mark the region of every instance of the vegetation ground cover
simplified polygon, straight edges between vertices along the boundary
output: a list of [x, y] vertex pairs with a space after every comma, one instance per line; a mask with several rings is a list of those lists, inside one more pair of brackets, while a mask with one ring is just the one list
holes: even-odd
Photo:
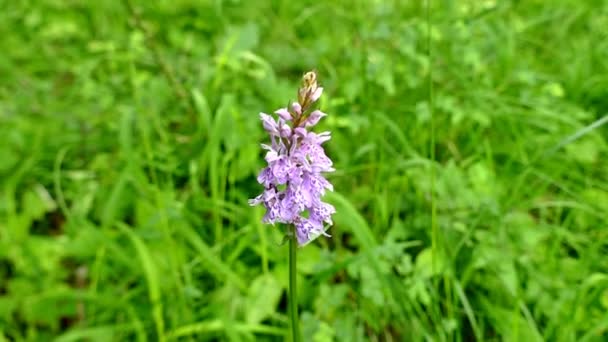
[[259, 143], [266, 139], [257, 115], [294, 101], [301, 73], [315, 67], [326, 91], [320, 107], [329, 114], [320, 125], [334, 137], [326, 147], [338, 170], [330, 176], [336, 190], [326, 197], [337, 209], [331, 238], [322, 238], [299, 251], [299, 304], [305, 341], [537, 341], [605, 341], [608, 334], [608, 2], [599, 0], [441, 1], [372, 1], [363, 0], [309, 1], [5, 1], [0, 2], [0, 341], [170, 341], [283, 341], [287, 335], [287, 251], [280, 228], [261, 225], [262, 209], [248, 207], [247, 200], [261, 191], [254, 177], [263, 164]]

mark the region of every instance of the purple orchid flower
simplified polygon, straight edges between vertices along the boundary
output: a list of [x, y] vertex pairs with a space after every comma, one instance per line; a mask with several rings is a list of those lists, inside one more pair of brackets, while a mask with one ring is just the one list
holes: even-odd
[[310, 111], [311, 107], [321, 96], [323, 88], [317, 86], [315, 72], [309, 72], [304, 75], [302, 87], [298, 90], [298, 101], [291, 104], [290, 108], [282, 108], [275, 111], [277, 119], [265, 113], [260, 113], [261, 120], [271, 139], [271, 145], [262, 144], [262, 148], [268, 151], [265, 158], [268, 166], [262, 169], [257, 179], [265, 188], [263, 193], [248, 202], [251, 206], [262, 204], [267, 210], [262, 222], [270, 224], [279, 223], [294, 225], [298, 245], [304, 246], [321, 235], [329, 236], [325, 230], [325, 224], [333, 225], [331, 217], [335, 212], [335, 207], [320, 200], [327, 190], [333, 191], [333, 186], [322, 174], [335, 171], [332, 161], [326, 154], [322, 144], [330, 139], [330, 131], [317, 134], [308, 130], [316, 125], [326, 114], [318, 110]]

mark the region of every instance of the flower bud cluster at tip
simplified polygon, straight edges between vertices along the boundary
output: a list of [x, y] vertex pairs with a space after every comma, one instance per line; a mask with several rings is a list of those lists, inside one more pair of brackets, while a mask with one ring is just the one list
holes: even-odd
[[322, 144], [330, 139], [330, 132], [315, 133], [307, 129], [316, 125], [326, 114], [318, 110], [311, 110], [313, 105], [321, 96], [323, 88], [318, 86], [315, 72], [308, 72], [303, 76], [302, 85], [298, 91], [298, 102], [293, 102], [289, 108], [282, 108], [275, 111], [277, 119], [265, 113], [259, 113], [264, 128], [270, 136], [271, 144], [261, 144], [267, 152], [265, 158], [268, 166], [261, 171], [257, 181], [265, 187], [264, 193], [249, 201], [250, 205], [262, 204], [267, 210], [262, 222], [271, 224], [278, 223], [293, 224], [298, 243], [303, 246], [321, 235], [327, 235], [324, 227], [325, 223], [332, 225], [331, 215], [335, 213], [335, 207], [320, 200], [327, 190], [333, 191], [333, 187], [322, 174], [334, 171], [333, 164], [325, 153]]
[[323, 88], [318, 86], [316, 75], [317, 74], [313, 71], [305, 73], [302, 79], [302, 85], [298, 91], [298, 101], [301, 106], [303, 111], [307, 110], [309, 106], [318, 100], [322, 94]]

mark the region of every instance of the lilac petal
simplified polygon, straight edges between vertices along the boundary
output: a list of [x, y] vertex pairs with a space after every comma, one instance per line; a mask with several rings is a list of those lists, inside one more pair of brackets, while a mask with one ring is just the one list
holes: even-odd
[[260, 117], [263, 123], [263, 126], [265, 130], [271, 134], [278, 134], [278, 126], [275, 120], [269, 115], [264, 113], [260, 113]]
[[263, 199], [265, 203], [268, 202], [270, 202], [275, 200], [278, 198], [278, 194], [275, 189], [274, 186], [273, 186], [266, 189], [263, 194]]
[[265, 188], [269, 187], [273, 179], [272, 173], [269, 167], [263, 169], [257, 177], [258, 183], [262, 184], [266, 187]]
[[281, 108], [274, 112], [279, 116], [279, 117], [287, 121], [288, 121], [292, 120], [292, 116], [290, 112], [286, 109], [288, 108]]
[[262, 201], [263, 194], [261, 194], [255, 197], [256, 198], [250, 199], [248, 200], [248, 204], [251, 206], [254, 206], [259, 204], [262, 203], [263, 199]]
[[304, 246], [309, 243], [313, 241], [321, 235], [327, 235], [321, 222], [314, 220], [301, 218], [295, 224], [296, 232], [296, 236], [300, 247]]
[[281, 210], [280, 214], [283, 221], [287, 223], [291, 223], [297, 220], [299, 214], [302, 208], [302, 206], [298, 204], [298, 199], [296, 194], [288, 189], [284, 194], [283, 200], [281, 202]]
[[311, 185], [310, 179], [306, 178], [305, 179], [302, 183], [300, 190], [299, 188], [300, 200], [304, 207], [310, 207], [313, 203], [314, 199], [318, 197], [318, 193], [315, 188]]
[[[332, 184], [324, 178], [322, 177], [321, 176], [322, 180], [321, 184], [322, 183], [324, 188], [328, 190], [333, 192], [334, 190], [334, 188]], [[333, 168], [332, 170], [334, 170]]]
[[275, 209], [271, 208], [269, 208], [262, 219], [262, 222], [266, 224], [273, 224], [277, 222], [277, 219], [278, 215]]
[[302, 197], [303, 203], [305, 207], [309, 208], [317, 206], [320, 201], [321, 197], [325, 194], [326, 189], [333, 191], [333, 186], [322, 176], [318, 174], [311, 173], [305, 172], [302, 177], [302, 182], [299, 188]]
[[290, 137], [292, 135], [292, 131], [290, 127], [287, 125], [281, 125], [280, 128], [280, 132], [279, 132], [281, 137], [286, 138]]
[[302, 218], [296, 221], [295, 223], [295, 227], [297, 240], [299, 245], [302, 246], [310, 242], [310, 240], [309, 236], [311, 232], [314, 228], [313, 224], [307, 219]]
[[321, 118], [328, 115], [318, 110], [314, 110], [305, 121], [305, 125], [308, 126], [313, 126], [317, 124]]
[[293, 102], [295, 103], [292, 103], [292, 109], [298, 116], [302, 114], [302, 109], [301, 105], [297, 102]]
[[294, 133], [295, 133], [300, 136], [304, 138], [306, 138], [308, 136], [309, 132], [303, 127], [298, 127], [294, 129]]
[[302, 143], [300, 149], [301, 152], [305, 154], [306, 158], [305, 159], [309, 161], [309, 164], [311, 171], [316, 173], [323, 172], [329, 172], [334, 171], [333, 166], [332, 168], [333, 162], [326, 155], [322, 146], [315, 144], [306, 143]]
[[311, 96], [311, 101], [314, 102], [318, 100], [322, 94], [323, 90], [323, 88], [322, 87], [318, 87]]
[[331, 133], [328, 131], [327, 131], [317, 134], [313, 132], [308, 133], [306, 136], [306, 140], [308, 143], [320, 145], [327, 141], [331, 139]]
[[276, 151], [271, 149], [271, 150], [268, 151], [265, 157], [265, 160], [269, 163], [275, 162], [275, 161], [280, 159], [284, 156], [279, 155]]
[[274, 176], [276, 180], [276, 185], [286, 184], [289, 180], [289, 175], [291, 174], [292, 170], [295, 166], [291, 162], [289, 159], [285, 158], [285, 156], [281, 156], [279, 159], [272, 163], [270, 167]]
[[310, 218], [316, 220], [320, 222], [326, 222], [331, 225], [333, 224], [331, 217], [335, 212], [335, 208], [330, 204], [323, 202], [319, 201], [316, 205], [312, 207], [310, 211], [311, 213]]
[[324, 156], [320, 158], [317, 158], [314, 160], [310, 162], [310, 168], [311, 172], [317, 173], [326, 172], [332, 172], [336, 169], [332, 167], [332, 163], [330, 159], [328, 157]]
[[[276, 135], [271, 135], [272, 147], [270, 148], [280, 154], [284, 154], [287, 150], [287, 146], [286, 146], [284, 141], [280, 136]], [[264, 147], [268, 145], [261, 144], [264, 149], [268, 149], [269, 148]]]
[[326, 234], [325, 228], [323, 224], [323, 222], [313, 219], [309, 219], [309, 221], [313, 227], [309, 235], [310, 241], [315, 240], [318, 236], [322, 235], [326, 236], [330, 236], [327, 232]]
[[317, 144], [321, 144], [331, 139], [331, 132], [327, 131], [321, 133], [316, 135], [315, 141]]
[[280, 203], [278, 200], [274, 199], [273, 200], [264, 202], [264, 206], [265, 206], [267, 210], [262, 220], [263, 223], [267, 223], [273, 224], [277, 222], [281, 222], [280, 219]]
[[333, 186], [326, 178], [319, 174], [317, 174], [315, 178], [317, 186], [323, 190], [318, 190], [320, 191], [324, 194], [325, 193], [325, 189], [332, 191], [333, 191]]
[[289, 155], [292, 156], [293, 156], [298, 153], [297, 152], [299, 146], [298, 143], [298, 135], [294, 134], [291, 138], [291, 147], [289, 150]]
[[294, 199], [293, 200], [292, 205], [298, 208], [298, 212], [300, 213], [304, 211], [309, 204], [306, 200], [305, 195], [303, 192], [302, 184], [301, 183], [299, 184], [290, 184], [288, 191], [286, 191], [290, 193], [290, 198]]
[[314, 198], [319, 198], [325, 194], [325, 189], [330, 189], [328, 190], [333, 191], [333, 185], [326, 180], [322, 175], [316, 173], [306, 174], [306, 182], [307, 182], [306, 186], [310, 189], [311, 193], [315, 194]]

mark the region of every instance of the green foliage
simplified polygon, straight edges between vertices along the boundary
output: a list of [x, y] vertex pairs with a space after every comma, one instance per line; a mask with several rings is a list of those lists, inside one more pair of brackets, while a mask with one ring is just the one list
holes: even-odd
[[0, 310], [0, 341], [174, 341], [282, 341], [287, 339], [287, 246], [281, 244], [282, 230], [261, 225], [262, 210], [246, 205], [261, 189], [254, 179], [263, 162], [259, 145], [265, 138], [257, 114], [284, 106], [294, 98], [301, 73], [315, 67], [326, 92], [320, 107], [329, 114], [320, 125], [334, 137], [326, 146], [338, 171], [330, 176], [336, 191], [326, 197], [338, 210], [329, 240], [322, 238], [298, 252], [298, 277], [302, 330], [306, 341], [418, 341], [423, 340], [604, 341], [608, 334], [608, 1], [432, 1], [428, 19], [424, 2], [412, 1], [133, 1], [132, 8], [122, 1], [0, 1]]

